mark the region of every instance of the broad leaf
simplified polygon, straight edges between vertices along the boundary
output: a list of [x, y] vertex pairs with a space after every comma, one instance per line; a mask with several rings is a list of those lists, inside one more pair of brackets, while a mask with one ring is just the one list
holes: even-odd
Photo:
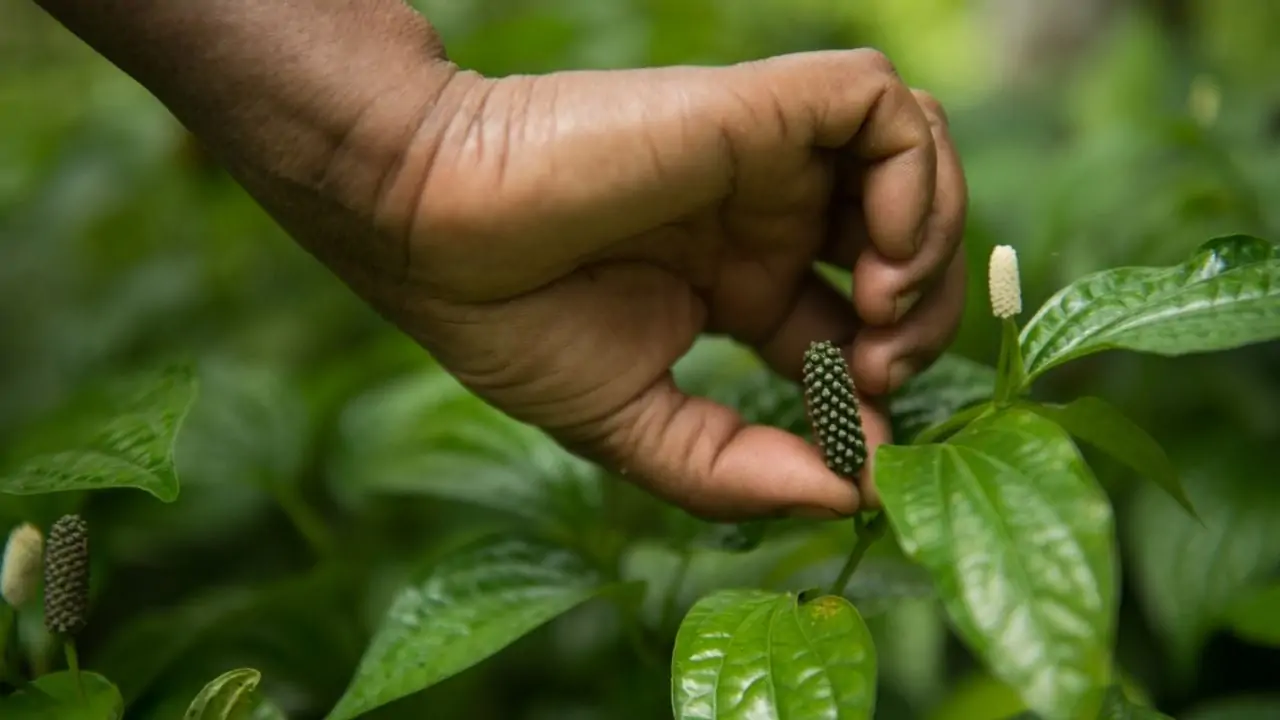
[[567, 452], [537, 428], [512, 420], [474, 395], [449, 375], [435, 369], [394, 382], [354, 400], [341, 416], [342, 439], [334, 473], [344, 493], [355, 494], [368, 492], [427, 495], [475, 504], [541, 522], [572, 527], [597, 514], [602, 501], [599, 468]]
[[1280, 647], [1280, 615], [1277, 611], [1280, 607], [1280, 583], [1273, 583], [1241, 594], [1229, 607], [1226, 614], [1227, 621], [1234, 634], [1252, 643], [1274, 647]]
[[1202, 644], [1212, 632], [1224, 626], [1227, 611], [1241, 592], [1265, 580], [1280, 563], [1280, 485], [1268, 481], [1279, 457], [1272, 443], [1248, 441], [1233, 430], [1205, 428], [1201, 436], [1173, 448], [1173, 460], [1182, 468], [1188, 494], [1198, 511], [1200, 522], [1189, 516], [1162, 491], [1146, 485], [1140, 487], [1128, 509], [1126, 531], [1136, 594], [1155, 631], [1161, 637], [1177, 683], [1188, 680], [1194, 673]]
[[264, 366], [209, 361], [201, 365], [202, 399], [187, 418], [176, 452], [177, 465], [187, 486], [196, 483], [214, 484], [221, 488], [234, 483], [254, 483], [271, 486], [297, 480], [309, 453], [310, 422], [307, 406], [300, 390], [286, 373]]
[[996, 374], [993, 368], [958, 355], [944, 354], [927, 370], [909, 380], [890, 398], [890, 410], [895, 442], [905, 444], [921, 431], [945, 420], [966, 407], [991, 399], [994, 392]]
[[1179, 720], [1273, 720], [1280, 717], [1280, 695], [1270, 695], [1268, 696], [1246, 696], [1214, 701], [1197, 707], [1182, 716]]
[[1096, 705], [1111, 673], [1109, 660], [1117, 603], [1113, 523], [1110, 503], [1064, 431], [1050, 421], [1016, 407], [976, 421], [941, 445], [881, 446], [876, 458], [878, 488], [903, 550], [930, 570], [951, 620], [966, 643], [985, 660], [994, 674], [1018, 690], [1028, 706], [1051, 720], [1074, 719]]
[[1022, 352], [1027, 368], [1027, 384], [1045, 371], [1074, 359], [1106, 350], [1121, 349], [1170, 356], [1225, 350], [1280, 337], [1280, 247], [1262, 239], [1240, 235], [1218, 238], [1202, 245], [1189, 260], [1170, 267], [1121, 267], [1088, 275], [1065, 287], [1046, 302], [1024, 328], [1021, 335]]
[[1055, 422], [1074, 436], [1096, 447], [1150, 480], [1166, 492], [1190, 513], [1195, 514], [1176, 469], [1161, 446], [1148, 433], [1113, 406], [1097, 398], [1083, 397], [1065, 405], [1028, 403], [1022, 406]]
[[829, 718], [833, 720], [869, 719], [873, 716], [876, 697], [876, 656], [870, 632], [852, 605], [842, 598], [827, 595], [801, 603], [796, 595], [753, 590], [726, 590], [707, 596], [694, 605], [680, 626], [672, 662], [672, 704], [675, 720], [701, 720]]
[[261, 673], [253, 668], [241, 668], [226, 672], [208, 683], [192, 701], [183, 717], [186, 720], [251, 720], [260, 701], [254, 693], [261, 680]]
[[0, 697], [0, 716], [8, 720], [47, 720], [52, 717], [61, 720], [121, 720], [124, 715], [124, 703], [114, 685], [106, 678], [99, 674], [82, 670], [78, 675], [70, 671], [61, 671], [43, 675], [32, 682], [35, 692], [29, 689], [20, 690], [6, 697]]
[[141, 488], [166, 503], [177, 499], [179, 486], [174, 464], [174, 448], [177, 434], [197, 394], [197, 382], [192, 368], [184, 365], [170, 368], [141, 382], [139, 387], [113, 393], [104, 406], [93, 409], [103, 415], [101, 422], [78, 417], [75, 424], [89, 429], [83, 437], [68, 443], [59, 451], [40, 455], [24, 462], [0, 479], [0, 492], [20, 495], [126, 487]]
[[1169, 717], [1151, 708], [1136, 704], [1127, 697], [1121, 686], [1114, 685], [1108, 689], [1098, 716], [1098, 720], [1173, 720]]
[[600, 576], [582, 558], [564, 549], [531, 539], [499, 536], [483, 538], [443, 559], [394, 599], [342, 699], [328, 716], [329, 720], [345, 720], [438, 683], [490, 657], [514, 641], [605, 590]]

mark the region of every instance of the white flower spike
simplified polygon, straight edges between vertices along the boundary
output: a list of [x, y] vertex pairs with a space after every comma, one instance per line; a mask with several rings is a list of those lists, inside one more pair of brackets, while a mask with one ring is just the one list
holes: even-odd
[[0, 570], [0, 594], [8, 604], [15, 608], [21, 608], [36, 596], [42, 573], [43, 537], [39, 529], [27, 522], [12, 530], [4, 551], [3, 566]]
[[1009, 319], [1019, 314], [1022, 309], [1022, 303], [1020, 281], [1016, 251], [1010, 246], [1003, 245], [994, 247], [990, 256], [988, 274], [989, 292], [992, 311], [994, 316], [1000, 319]]

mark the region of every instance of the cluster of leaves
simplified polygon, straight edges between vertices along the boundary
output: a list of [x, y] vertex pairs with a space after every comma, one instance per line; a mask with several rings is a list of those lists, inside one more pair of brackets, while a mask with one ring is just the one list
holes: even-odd
[[[498, 529], [473, 533], [411, 572], [394, 592], [345, 690], [325, 717], [331, 720], [356, 718], [453, 677], [582, 604], [598, 599], [616, 608], [638, 652], [653, 656], [670, 647], [671, 708], [677, 720], [747, 717], [872, 718], [877, 704], [878, 656], [866, 616], [890, 594], [875, 585], [887, 566], [918, 573], [914, 593], [935, 593], [958, 636], [1024, 703], [1031, 717], [1058, 720], [1165, 717], [1124, 693], [1114, 659], [1119, 567], [1113, 509], [1071, 436], [1103, 451], [1154, 482], [1176, 511], [1144, 522], [1208, 524], [1218, 511], [1198, 493], [1185, 492], [1178, 471], [1157, 442], [1112, 406], [1094, 397], [1054, 405], [1028, 399], [1032, 382], [1049, 369], [1093, 353], [1121, 349], [1168, 356], [1218, 351], [1280, 337], [1280, 247], [1250, 236], [1212, 240], [1177, 266], [1119, 268], [1086, 276], [1051, 297], [1019, 333], [1009, 332], [998, 370], [949, 355], [898, 393], [890, 405], [901, 444], [880, 447], [873, 463], [886, 514], [900, 549], [869, 556], [850, 582], [826, 593], [815, 588], [816, 535], [786, 524], [712, 527], [672, 511], [661, 538], [678, 563], [663, 579], [647, 575], [633, 562], [648, 540], [610, 503], [621, 484], [555, 445], [537, 430], [505, 418], [435, 368], [366, 393], [342, 413], [331, 481], [336, 495], [354, 497], [371, 491], [425, 495], [482, 506], [507, 519]], [[179, 497], [174, 447], [197, 396], [197, 374], [181, 365], [77, 405], [67, 418], [80, 439], [31, 453], [0, 478], [0, 492], [24, 495], [136, 487], [167, 503]], [[807, 434], [802, 390], [751, 364], [736, 365], [713, 353], [679, 368], [685, 385], [738, 407], [747, 418]], [[6, 717], [36, 717], [57, 701], [67, 717], [120, 718], [126, 695], [100, 673], [52, 672], [0, 699]], [[698, 547], [743, 556], [762, 547], [768, 537], [799, 537], [758, 570], [705, 593], [676, 621], [689, 566]], [[256, 691], [260, 671], [240, 667], [207, 683], [186, 712], [190, 718], [285, 717]], [[1252, 640], [1275, 644], [1277, 625], [1268, 612], [1277, 587], [1263, 582], [1248, 592], [1204, 599]], [[306, 507], [293, 497], [298, 529], [306, 535]], [[125, 678], [128, 697], [135, 697], [147, 678]], [[191, 636], [201, 632], [193, 614], [178, 625]], [[1255, 582], [1254, 573], [1240, 571], [1237, 587]], [[220, 614], [244, 609], [231, 597]], [[317, 552], [331, 551], [331, 541], [318, 540]], [[677, 623], [673, 647], [664, 643]]]

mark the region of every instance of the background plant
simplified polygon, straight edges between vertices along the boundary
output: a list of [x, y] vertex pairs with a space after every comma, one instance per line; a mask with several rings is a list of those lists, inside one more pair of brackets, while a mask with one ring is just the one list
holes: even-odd
[[[853, 522], [710, 527], [657, 504], [479, 405], [332, 281], [205, 159], [145, 93], [19, 0], [0, 1], [0, 108], [0, 156], [0, 454], [5, 478], [30, 477], [41, 459], [75, 452], [89, 470], [61, 493], [0, 495], [0, 529], [81, 513], [93, 534], [92, 613], [77, 642], [85, 674], [111, 679], [129, 718], [180, 718], [198, 697], [261, 696], [290, 718], [324, 718], [345, 693], [388, 618], [413, 619], [408, 602], [457, 598], [478, 579], [440, 574], [469, 556], [493, 559], [511, 593], [467, 600], [515, 604], [525, 615], [501, 632], [523, 636], [495, 652], [467, 669], [436, 663], [428, 672], [449, 677], [370, 712], [364, 717], [669, 718], [671, 657], [680, 623], [700, 599], [737, 586], [774, 594], [830, 587], [855, 542]], [[952, 354], [893, 401], [900, 441], [992, 396], [1002, 329], [990, 316], [982, 278], [993, 245], [1018, 248], [1026, 320], [1056, 291], [1093, 272], [1127, 266], [1174, 267], [1209, 239], [1236, 234], [1280, 238], [1280, 165], [1274, 7], [1245, 0], [1123, 3], [1076, 46], [1036, 43], [1039, 75], [1008, 78], [984, 62], [995, 28], [973, 4], [947, 0], [847, 3], [707, 0], [422, 2], [460, 61], [491, 73], [673, 62], [723, 62], [797, 49], [873, 45], [888, 52], [911, 83], [934, 90], [947, 105], [973, 190], [966, 243], [973, 285], [965, 322]], [[1254, 342], [1234, 349], [1174, 357], [1144, 352], [1102, 352], [1044, 371], [1018, 403], [1078, 409], [1086, 396], [1106, 401], [1167, 450], [1174, 473], [1136, 470], [1078, 435], [1078, 447], [1106, 495], [1119, 541], [1112, 659], [1131, 699], [1177, 718], [1276, 717], [1274, 573], [1280, 554], [1274, 469], [1280, 422], [1276, 343]], [[876, 717], [1000, 719], [1028, 709], [1014, 678], [985, 670], [992, 651], [962, 637], [922, 551], [910, 562], [887, 537], [871, 547], [843, 594], [862, 617], [876, 649]], [[807, 433], [794, 388], [776, 381], [739, 348], [710, 337], [681, 362], [681, 384], [734, 403], [750, 416]], [[61, 646], [44, 631], [38, 603], [18, 616], [10, 644], [25, 674], [63, 683]], [[122, 433], [153, 429], [144, 462], [123, 472], [94, 468]], [[1161, 484], [1143, 478], [1178, 477], [1198, 521]], [[910, 457], [938, 451], [925, 444], [900, 449]]]

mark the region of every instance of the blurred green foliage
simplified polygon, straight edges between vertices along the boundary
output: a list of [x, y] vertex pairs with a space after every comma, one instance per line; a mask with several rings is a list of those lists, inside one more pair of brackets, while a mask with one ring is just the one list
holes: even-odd
[[[432, 361], [373, 314], [293, 243], [207, 158], [154, 99], [24, 0], [0, 0], [0, 461], [7, 468], [66, 438], [61, 414], [114, 379], [180, 358], [195, 359], [201, 391], [177, 438], [180, 497], [170, 505], [138, 490], [0, 497], [0, 530], [79, 510], [93, 528], [95, 608], [81, 647], [82, 664], [118, 683], [130, 718], [177, 718], [208, 681], [241, 666], [262, 671], [261, 690], [291, 718], [321, 718], [343, 693], [386, 607], [404, 581], [448, 548], [510, 520], [506, 507], [467, 496], [466, 473], [503, 473], [463, 432], [440, 438], [484, 410], [459, 398], [430, 400]], [[1119, 265], [1173, 263], [1213, 235], [1242, 232], [1280, 240], [1280, 4], [1256, 0], [1122, 2], [1065, 46], [1047, 42], [998, 58], [1008, 4], [936, 0], [419, 0], [459, 63], [492, 74], [677, 63], [725, 63], [798, 50], [871, 45], [886, 51], [910, 84], [931, 90], [947, 106], [972, 190], [967, 243], [972, 283], [957, 354], [994, 364], [1000, 326], [989, 318], [983, 282], [987, 252], [997, 243], [1018, 248], [1028, 308], [1083, 273]], [[1170, 450], [1205, 521], [1200, 526], [1114, 461], [1089, 456], [1117, 506], [1125, 565], [1119, 656], [1132, 687], [1178, 718], [1280, 718], [1279, 654], [1246, 627], [1232, 598], [1279, 570], [1280, 349], [1273, 344], [1213, 355], [1166, 359], [1111, 353], [1045, 375], [1039, 393], [1048, 398], [1095, 394], [1118, 406]], [[647, 662], [611, 604], [590, 601], [469, 671], [366, 716], [371, 718], [636, 719], [670, 716], [667, 666]], [[575, 479], [571, 502], [598, 509], [598, 551], [617, 549], [617, 527], [648, 540], [627, 551], [625, 575], [661, 586], [680, 575], [679, 611], [715, 588], [755, 583], [782, 558], [831, 574], [848, 544], [848, 527], [786, 533], [745, 554], [702, 551], [681, 571], [670, 538], [706, 531], [623, 485], [563, 458], [541, 458], [538, 471]], [[879, 718], [993, 720], [1021, 710], [1015, 696], [983, 673], [954, 640], [926, 592], [880, 605], [874, 553], [858, 576], [881, 659]], [[31, 670], [56, 671], [62, 660], [36, 615], [17, 628]], [[750, 363], [734, 350], [688, 357], [681, 372], [714, 377]], [[640, 607], [664, 651], [675, 638], [662, 606]], [[554, 527], [565, 507], [520, 501]], [[885, 587], [913, 587], [887, 563]], [[439, 449], [439, 455], [405, 454], [414, 442]], [[1051, 17], [1072, 3], [1045, 3], [1039, 12]]]

